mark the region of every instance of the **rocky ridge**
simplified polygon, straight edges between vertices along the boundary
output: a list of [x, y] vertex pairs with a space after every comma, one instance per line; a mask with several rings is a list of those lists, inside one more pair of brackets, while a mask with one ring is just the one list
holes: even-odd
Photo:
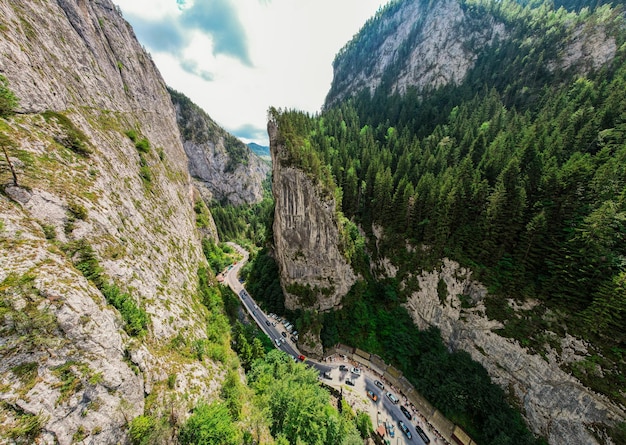
[[[320, 195], [316, 184], [302, 171], [292, 166], [283, 165], [281, 161], [286, 149], [279, 140], [280, 130], [275, 122], [269, 121], [268, 126], [272, 159], [273, 192], [275, 201], [275, 214], [273, 226], [275, 253], [280, 273], [281, 285], [285, 295], [285, 307], [291, 310], [302, 308], [324, 311], [341, 308], [341, 299], [349, 290], [356, 279], [354, 272], [339, 249], [340, 237], [334, 198], [325, 198]], [[307, 355], [319, 349], [319, 340], [311, 351], [306, 350]], [[304, 342], [298, 345], [307, 348]]]
[[200, 191], [204, 199], [209, 202], [213, 199], [235, 205], [259, 203], [263, 198], [263, 183], [270, 170], [270, 166], [256, 155], [242, 142], [217, 125], [210, 116], [182, 94], [170, 90], [176, 113], [177, 120], [183, 140], [183, 145], [189, 161], [189, 170], [195, 185]]
[[[476, 15], [461, 7], [457, 0], [441, 0], [433, 2], [420, 1], [408, 2], [374, 22], [369, 32], [381, 36], [367, 54], [368, 63], [360, 69], [355, 69], [350, 53], [359, 51], [359, 44], [352, 46], [348, 44], [334, 62], [334, 78], [325, 106], [330, 106], [364, 89], [372, 93], [381, 85], [388, 70], [395, 65], [400, 73], [390, 82], [391, 91], [404, 93], [409, 86], [415, 87], [420, 91], [426, 88], [435, 88], [450, 84], [460, 84], [474, 64], [481, 50], [506, 34], [505, 26], [494, 19]], [[358, 34], [354, 37], [357, 42], [362, 36]]]
[[[0, 0], [0, 71], [21, 103], [15, 116], [0, 120], [0, 136], [19, 180], [16, 187], [2, 155], [0, 177], [4, 192], [0, 197], [0, 324], [2, 349], [0, 362], [1, 408], [0, 437], [6, 441], [18, 434], [43, 443], [68, 444], [85, 439], [97, 444], [126, 442], [129, 421], [148, 410], [183, 418], [198, 397], [215, 398], [222, 373], [220, 366], [210, 360], [191, 360], [169, 345], [176, 339], [185, 343], [206, 338], [206, 313], [196, 295], [198, 267], [204, 263], [193, 208], [193, 190], [171, 100], [159, 72], [116, 7], [109, 0], [41, 2]], [[127, 293], [149, 314], [150, 322], [146, 337], [128, 337], [119, 312], [106, 303], [102, 293], [76, 269], [72, 246], [91, 246], [105, 279]]]
[[[583, 342], [569, 335], [560, 339], [560, 350], [548, 347], [548, 353], [543, 357], [530, 351], [514, 340], [500, 336], [493, 331], [502, 327], [502, 323], [486, 318], [484, 301], [487, 295], [487, 288], [472, 279], [471, 271], [448, 259], [444, 259], [438, 269], [416, 273], [420, 291], [413, 292], [405, 305], [416, 325], [423, 329], [435, 326], [440, 329], [442, 337], [451, 348], [465, 350], [488, 371], [493, 380], [517, 399], [524, 415], [535, 434], [546, 437], [551, 444], [572, 443], [583, 444], [599, 444], [597, 436], [593, 433], [596, 425], [620, 421], [626, 418], [626, 412], [603, 396], [595, 393], [584, 386], [575, 378], [561, 369], [561, 365], [583, 360], [587, 355], [587, 348]], [[438, 289], [440, 281], [445, 282], [446, 292], [445, 301], [441, 302]], [[464, 297], [469, 297], [470, 305], [461, 303]]]

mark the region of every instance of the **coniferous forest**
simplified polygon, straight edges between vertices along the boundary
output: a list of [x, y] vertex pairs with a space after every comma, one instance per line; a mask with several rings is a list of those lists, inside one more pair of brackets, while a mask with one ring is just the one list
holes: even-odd
[[[312, 320], [310, 315], [296, 314], [305, 324], [319, 323], [325, 347], [341, 340], [389, 358], [412, 376], [413, 383], [447, 415], [470, 430], [481, 443], [520, 443], [518, 434], [499, 436], [503, 429], [517, 430], [504, 419], [459, 401], [459, 392], [475, 383], [463, 382], [461, 368], [474, 366], [460, 354], [446, 358], [433, 333], [418, 333], [400, 305], [412, 289], [397, 285], [417, 270], [437, 267], [442, 258], [450, 258], [473, 270], [473, 276], [488, 286], [486, 316], [504, 322], [499, 334], [515, 339], [535, 353], [545, 354], [548, 347], [559, 348], [559, 339], [568, 333], [591, 343], [591, 358], [566, 369], [588, 386], [623, 404], [626, 369], [626, 128], [626, 36], [621, 6], [575, 7], [572, 12], [546, 3], [522, 6], [515, 2], [466, 1], [463, 5], [475, 14], [492, 14], [508, 26], [511, 37], [483, 51], [462, 85], [450, 85], [429, 92], [410, 90], [398, 95], [391, 90], [392, 71], [375, 92], [364, 91], [315, 115], [289, 110], [269, 110], [291, 154], [284, 162], [296, 165], [318, 181], [322, 190], [337, 197], [337, 211], [364, 230], [368, 245], [350, 255], [353, 266], [367, 279], [345, 296], [343, 309]], [[603, 26], [616, 38], [617, 54], [612, 62], [598, 69], [556, 69], [548, 64], [572, 30], [584, 22], [586, 26]], [[398, 277], [381, 282], [372, 279], [366, 256], [390, 258], [399, 269]], [[337, 57], [348, 57], [362, 50], [369, 29], [375, 29], [376, 16]], [[456, 389], [440, 392], [434, 388], [443, 377], [432, 374], [435, 367], [459, 376]], [[532, 309], [515, 312], [507, 300], [533, 301]], [[384, 228], [384, 238], [375, 243], [372, 226]], [[529, 34], [535, 37], [533, 46], [523, 44]], [[623, 438], [624, 431], [616, 431], [614, 437]], [[407, 244], [421, 248], [407, 250]]]

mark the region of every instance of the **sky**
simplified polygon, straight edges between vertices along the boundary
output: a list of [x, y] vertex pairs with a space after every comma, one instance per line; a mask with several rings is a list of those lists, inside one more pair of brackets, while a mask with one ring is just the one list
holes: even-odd
[[314, 113], [320, 111], [332, 80], [332, 61], [337, 53], [387, 0], [114, 0], [134, 29], [139, 41], [151, 55], [168, 86], [184, 94], [203, 109], [221, 126], [245, 142], [254, 142], [268, 146], [266, 127], [267, 110], [271, 106], [297, 109]]

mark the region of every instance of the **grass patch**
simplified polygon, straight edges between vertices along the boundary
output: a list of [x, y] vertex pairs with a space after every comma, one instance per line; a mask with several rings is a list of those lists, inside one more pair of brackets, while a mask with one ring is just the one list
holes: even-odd
[[94, 152], [90, 147], [87, 136], [77, 127], [72, 122], [68, 117], [60, 113], [48, 110], [41, 114], [48, 123], [54, 122], [61, 127], [62, 131], [54, 137], [54, 140], [61, 145], [82, 156], [87, 157]]

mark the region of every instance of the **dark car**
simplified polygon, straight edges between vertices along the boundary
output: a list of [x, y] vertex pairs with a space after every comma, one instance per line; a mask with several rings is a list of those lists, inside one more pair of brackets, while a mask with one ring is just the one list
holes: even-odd
[[269, 326], [271, 325], [269, 321], [267, 320], [266, 319], [265, 323], [268, 327]]
[[350, 379], [346, 379], [346, 381], [345, 381], [347, 385], [353, 386], [355, 385], [353, 381]]
[[281, 335], [286, 338], [287, 336], [286, 332], [282, 331], [284, 332], [281, 332]]
[[400, 420], [398, 423], [400, 428], [404, 433], [407, 437], [407, 439], [411, 440], [412, 439], [412, 435], [408, 428], [404, 423], [404, 422]]
[[430, 443], [430, 439], [429, 438], [423, 430], [423, 429], [418, 426], [419, 425], [415, 425], [415, 428], [418, 434], [426, 444], [428, 444]]
[[340, 365], [339, 368], [340, 371], [346, 371], [349, 369], [344, 365]]
[[412, 416], [408, 409], [404, 406], [400, 406], [400, 409], [407, 418], [408, 420], [412, 420]]

